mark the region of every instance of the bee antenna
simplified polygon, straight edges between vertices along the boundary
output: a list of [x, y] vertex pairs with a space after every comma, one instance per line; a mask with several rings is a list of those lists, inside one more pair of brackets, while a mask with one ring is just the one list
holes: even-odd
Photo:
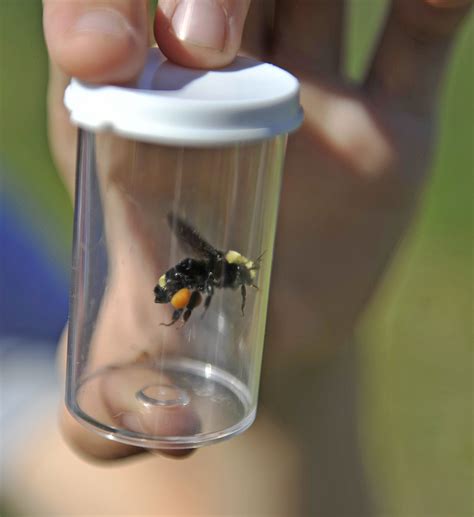
[[262, 252], [255, 261], [258, 265], [262, 259], [262, 258], [266, 252], [266, 250]]

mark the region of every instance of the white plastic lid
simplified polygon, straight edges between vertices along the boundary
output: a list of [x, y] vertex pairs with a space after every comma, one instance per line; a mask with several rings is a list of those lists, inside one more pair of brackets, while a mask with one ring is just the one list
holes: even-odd
[[237, 57], [231, 65], [223, 69], [212, 71], [184, 68], [169, 62], [157, 48], [152, 48], [143, 72], [135, 87], [101, 86], [87, 84], [73, 79], [65, 94], [65, 105], [70, 110], [72, 122], [83, 128], [95, 131], [109, 130], [121, 135], [139, 140], [175, 145], [212, 146], [264, 139], [293, 131], [300, 126], [303, 116], [299, 101], [299, 84], [296, 78], [280, 68], [245, 57]]

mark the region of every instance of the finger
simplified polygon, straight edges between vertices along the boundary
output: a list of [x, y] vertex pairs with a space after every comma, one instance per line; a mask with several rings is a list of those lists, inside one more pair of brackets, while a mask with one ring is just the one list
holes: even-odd
[[[178, 458], [183, 458], [192, 454], [195, 449], [171, 449], [167, 450], [163, 449], [150, 450], [143, 448], [124, 444], [117, 441], [108, 440], [85, 428], [74, 419], [66, 409], [61, 412], [60, 423], [60, 427], [66, 440], [72, 448], [82, 455], [91, 460], [99, 460], [104, 461], [115, 460], [137, 455], [147, 452], [155, 452], [169, 457]], [[156, 429], [158, 424], [154, 423]]]
[[69, 192], [72, 193], [74, 185], [75, 141], [76, 129], [69, 123], [69, 115], [63, 104], [64, 90], [71, 76], [94, 82], [126, 82], [139, 72], [145, 57], [147, 45], [147, 0], [102, 0], [98, 1], [86, 0], [44, 0], [44, 8], [43, 19], [45, 35], [51, 60], [48, 94], [48, 127], [51, 148], [57, 165], [62, 174]]
[[93, 432], [86, 429], [73, 418], [66, 409], [63, 409], [60, 418], [60, 428], [65, 439], [69, 446], [83, 456], [90, 460], [95, 461], [99, 460], [103, 461], [110, 460], [116, 460], [146, 452], [144, 449], [123, 444], [119, 442], [109, 441]]
[[[116, 441], [108, 440], [86, 429], [73, 418], [65, 408], [60, 416], [60, 425], [63, 435], [70, 446], [80, 454], [90, 460], [95, 461], [108, 461], [122, 459], [132, 456], [155, 451], [124, 444]], [[193, 449], [186, 449], [180, 450], [155, 450], [161, 455], [179, 459], [190, 456], [194, 451]]]
[[393, 0], [384, 31], [369, 70], [365, 87], [377, 98], [381, 96], [385, 100], [390, 100], [410, 111], [421, 113], [429, 113], [435, 104], [451, 47], [458, 28], [472, 5], [472, 0]]
[[337, 74], [341, 65], [342, 55], [344, 15], [345, 0], [277, 0], [276, 5], [274, 28], [274, 47], [273, 51], [276, 62], [293, 70], [312, 73]]
[[147, 12], [147, 0], [45, 0], [43, 20], [45, 37], [50, 57], [67, 75], [93, 82], [125, 82], [133, 78], [141, 69], [145, 60], [148, 41]]
[[[80, 454], [93, 461], [107, 461], [120, 459], [145, 453], [148, 449], [141, 448], [106, 439], [93, 432], [86, 428], [74, 419], [67, 409], [63, 406], [60, 416], [60, 425], [63, 435], [70, 446]], [[66, 327], [60, 340], [58, 351], [58, 366], [64, 378], [66, 358], [67, 328]], [[189, 449], [181, 450], [156, 450], [157, 453], [171, 457], [178, 458], [183, 458], [189, 456], [195, 450]], [[102, 411], [107, 413], [107, 408], [103, 408], [103, 401], [97, 399], [87, 401], [87, 405], [94, 404], [97, 411]], [[117, 390], [118, 386], [113, 386], [114, 394], [109, 394], [109, 398], [113, 403]], [[183, 420], [184, 425], [197, 425], [193, 419], [190, 424]], [[146, 419], [144, 425], [151, 425]], [[113, 410], [123, 410], [122, 406]], [[151, 423], [156, 426], [156, 422]]]
[[217, 68], [227, 65], [233, 60], [239, 49], [245, 20], [249, 6], [251, 0], [160, 0], [157, 10], [155, 22], [155, 35], [157, 43], [167, 57], [179, 64], [197, 68]]

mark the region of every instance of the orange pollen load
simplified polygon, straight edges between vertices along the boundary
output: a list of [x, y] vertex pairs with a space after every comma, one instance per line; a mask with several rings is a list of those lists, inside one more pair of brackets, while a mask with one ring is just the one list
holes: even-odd
[[191, 291], [187, 288], [182, 288], [174, 294], [171, 300], [171, 305], [177, 309], [182, 309], [186, 307], [190, 299], [191, 295]]

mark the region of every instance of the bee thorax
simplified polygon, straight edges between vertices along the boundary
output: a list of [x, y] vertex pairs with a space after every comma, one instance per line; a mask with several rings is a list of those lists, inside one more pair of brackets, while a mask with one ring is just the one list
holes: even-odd
[[158, 283], [158, 284], [161, 288], [165, 288], [166, 286], [166, 275], [164, 274], [159, 278]]
[[249, 269], [253, 266], [253, 262], [238, 252], [233, 250], [229, 250], [225, 255], [225, 259], [229, 264], [243, 265], [247, 267]]

